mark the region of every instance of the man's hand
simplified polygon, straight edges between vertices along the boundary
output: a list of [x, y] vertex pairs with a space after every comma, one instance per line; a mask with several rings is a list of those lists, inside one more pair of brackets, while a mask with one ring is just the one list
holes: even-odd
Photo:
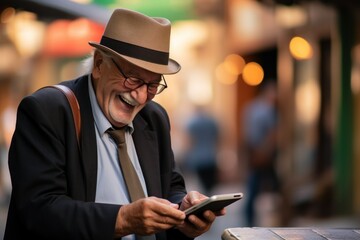
[[[187, 221], [185, 221], [180, 225], [176, 227], [187, 236], [194, 238], [208, 231], [215, 220], [217, 216], [221, 216], [226, 214], [225, 208], [217, 212], [213, 212], [209, 210], [205, 211], [201, 217], [196, 217], [198, 216], [192, 215], [188, 216]], [[190, 191], [184, 198], [180, 207], [181, 210], [184, 210], [208, 198], [208, 197], [200, 193], [195, 191]]]
[[119, 211], [116, 223], [115, 232], [115, 237], [120, 237], [125, 236], [131, 234], [144, 235], [148, 235], [153, 234], [157, 232], [166, 230], [175, 226], [184, 224], [185, 216], [185, 212], [178, 210], [179, 206], [168, 201], [167, 200], [154, 197], [149, 197], [142, 199], [138, 200], [130, 204], [122, 206]]

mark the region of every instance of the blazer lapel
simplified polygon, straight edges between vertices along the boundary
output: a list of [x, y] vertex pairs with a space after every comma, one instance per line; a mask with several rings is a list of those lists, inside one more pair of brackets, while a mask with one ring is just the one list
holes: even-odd
[[85, 182], [86, 186], [86, 201], [95, 201], [96, 192], [97, 172], [97, 156], [96, 139], [94, 125], [94, 121], [92, 113], [91, 105], [88, 92], [88, 74], [76, 81], [75, 93], [78, 99], [80, 107], [81, 117], [81, 159], [84, 171]]
[[155, 132], [154, 132], [147, 128], [147, 124], [143, 118], [138, 115], [134, 120], [134, 127], [133, 138], [139, 160], [142, 169], [146, 184], [147, 188], [148, 195], [151, 196], [161, 197], [162, 193], [160, 177], [160, 166], [158, 148], [158, 141]]

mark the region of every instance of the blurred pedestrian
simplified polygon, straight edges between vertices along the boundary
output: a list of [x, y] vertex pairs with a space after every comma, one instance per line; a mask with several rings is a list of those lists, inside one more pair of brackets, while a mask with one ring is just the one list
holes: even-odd
[[217, 165], [217, 158], [219, 138], [219, 127], [216, 119], [212, 116], [201, 106], [197, 106], [194, 115], [190, 119], [186, 126], [187, 133], [189, 137], [188, 149], [185, 154], [185, 164], [186, 168], [198, 176], [204, 190], [207, 195], [211, 195], [213, 189], [217, 183], [218, 166]]
[[248, 161], [248, 170], [247, 187], [245, 195], [246, 202], [245, 211], [246, 219], [248, 226], [252, 227], [256, 223], [255, 214], [255, 202], [260, 193], [265, 190], [278, 191], [279, 187], [278, 179], [275, 167], [275, 163], [277, 150], [277, 141], [276, 137], [277, 127], [276, 90], [276, 86], [275, 82], [269, 80], [262, 83], [259, 89], [257, 96], [245, 107], [244, 114], [244, 133], [245, 151]]

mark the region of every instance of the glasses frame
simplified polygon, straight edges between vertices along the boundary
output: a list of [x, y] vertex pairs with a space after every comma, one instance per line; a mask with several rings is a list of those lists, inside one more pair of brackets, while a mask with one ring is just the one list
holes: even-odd
[[[124, 73], [120, 67], [112, 57], [111, 59], [112, 61], [121, 74], [124, 78], [124, 86], [129, 89], [134, 90], [144, 85], [146, 85], [147, 89], [147, 92], [150, 94], [157, 95], [167, 88], [167, 84], [163, 75], [161, 73], [161, 80], [157, 83], [147, 83], [143, 80], [138, 78], [131, 77], [127, 77]], [[155, 93], [148, 90], [152, 88], [152, 87], [156, 87], [156, 91]], [[163, 81], [163, 83], [160, 82]], [[135, 88], [134, 86], [135, 84]]]

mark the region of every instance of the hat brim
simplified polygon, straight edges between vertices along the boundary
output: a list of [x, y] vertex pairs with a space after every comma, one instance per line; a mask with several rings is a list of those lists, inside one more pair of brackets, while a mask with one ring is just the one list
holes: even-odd
[[168, 63], [169, 64], [165, 65], [153, 63], [124, 55], [120, 54], [112, 49], [96, 42], [88, 41], [89, 45], [96, 48], [112, 54], [116, 56], [120, 57], [133, 64], [137, 66], [152, 72], [160, 74], [167, 75], [174, 74], [180, 71], [181, 67], [179, 63], [178, 63], [174, 60], [169, 58]]

